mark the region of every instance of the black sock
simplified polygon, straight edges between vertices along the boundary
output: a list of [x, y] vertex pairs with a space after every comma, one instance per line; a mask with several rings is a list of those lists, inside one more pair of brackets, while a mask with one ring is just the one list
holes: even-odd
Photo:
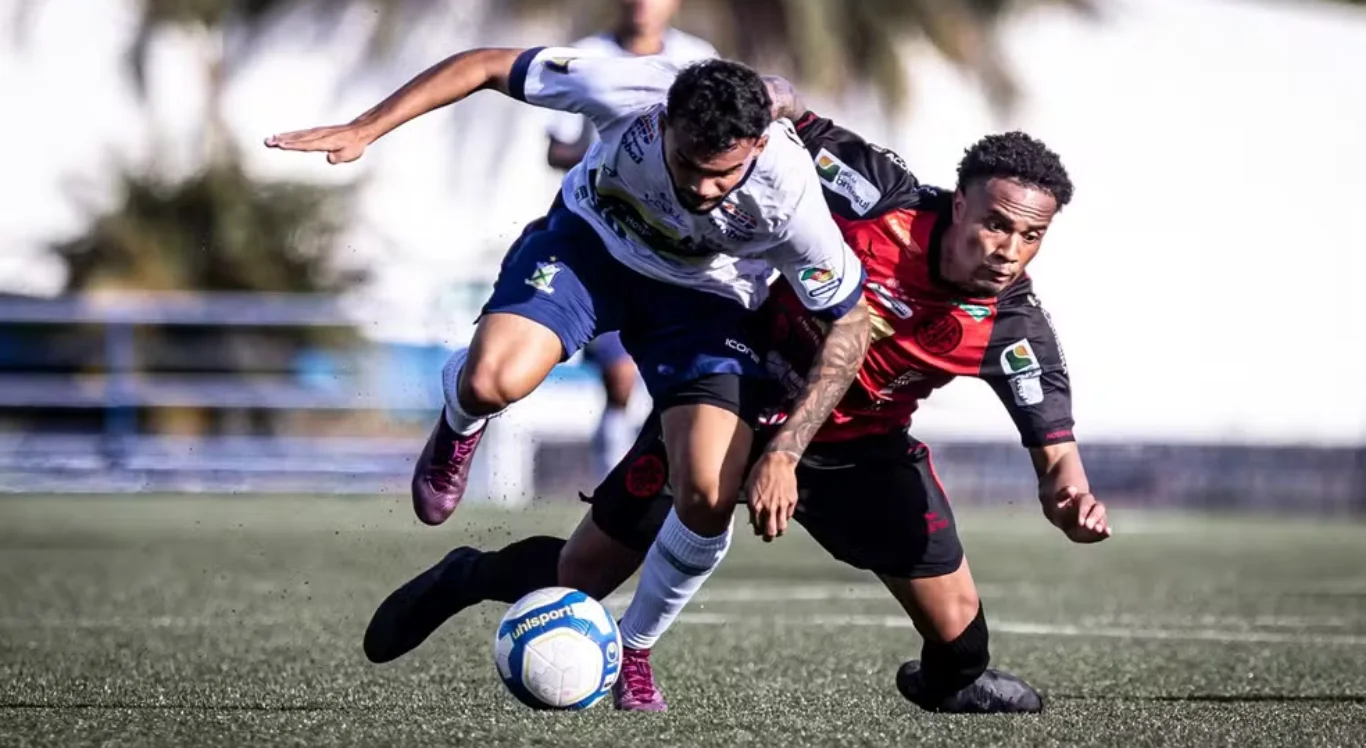
[[515, 542], [498, 551], [486, 552], [478, 560], [471, 577], [471, 591], [481, 600], [513, 603], [534, 590], [557, 585], [559, 554], [565, 543], [564, 539], [546, 536], [535, 536]]
[[962, 633], [951, 642], [941, 642], [925, 641], [922, 648], [922, 675], [927, 699], [937, 701], [973, 683], [985, 670], [990, 660], [988, 644], [989, 636], [983, 609], [980, 604], [977, 615]]

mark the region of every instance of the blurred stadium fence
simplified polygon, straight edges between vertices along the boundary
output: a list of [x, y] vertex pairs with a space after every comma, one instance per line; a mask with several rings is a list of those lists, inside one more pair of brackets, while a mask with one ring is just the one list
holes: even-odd
[[[294, 294], [175, 294], [98, 295], [44, 299], [0, 296], [0, 489], [10, 492], [301, 492], [348, 493], [407, 492], [412, 463], [441, 404], [439, 371], [450, 348], [366, 342], [337, 299]], [[1083, 448], [1095, 489], [1110, 501], [1204, 508], [1295, 510], [1322, 513], [1366, 512], [1366, 448], [1337, 448], [1089, 442]], [[558, 368], [543, 388], [493, 422], [475, 467], [469, 498], [520, 507], [536, 497], [571, 497], [594, 486], [588, 443], [604, 403], [596, 373], [574, 358]], [[1034, 489], [1027, 455], [1015, 443], [935, 442], [936, 464], [957, 501], [1033, 503]], [[451, 310], [473, 320], [475, 310]]]

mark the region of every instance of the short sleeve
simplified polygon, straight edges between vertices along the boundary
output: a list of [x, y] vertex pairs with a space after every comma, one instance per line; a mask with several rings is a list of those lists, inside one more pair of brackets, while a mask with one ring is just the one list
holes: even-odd
[[827, 206], [820, 184], [803, 149], [792, 149], [799, 162], [788, 174], [798, 186], [798, 196], [787, 224], [779, 234], [780, 241], [773, 251], [770, 262], [786, 278], [805, 307], [819, 316], [829, 319], [841, 317], [856, 306], [861, 296], [865, 277], [862, 264], [846, 243]]
[[981, 376], [992, 388], [1009, 413], [1019, 432], [1023, 445], [1031, 448], [1075, 440], [1070, 381], [1066, 360], [1050, 319], [1034, 295], [1029, 293], [1025, 302], [1000, 311], [982, 367]]
[[613, 123], [656, 105], [667, 98], [667, 91], [677, 74], [677, 66], [659, 57], [624, 58], [568, 47], [544, 47], [525, 50], [515, 61], [509, 83], [509, 91], [513, 97], [537, 106], [587, 116], [600, 131]]

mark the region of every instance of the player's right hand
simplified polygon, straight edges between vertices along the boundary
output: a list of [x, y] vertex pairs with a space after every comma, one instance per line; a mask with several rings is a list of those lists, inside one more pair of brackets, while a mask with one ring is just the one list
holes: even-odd
[[328, 163], [335, 164], [351, 162], [361, 157], [370, 141], [368, 134], [360, 125], [354, 123], [348, 125], [320, 127], [272, 135], [265, 140], [266, 147], [294, 151], [303, 151], [326, 152]]
[[1077, 543], [1092, 543], [1099, 542], [1111, 536], [1112, 531], [1108, 523], [1106, 507], [1090, 493], [1082, 491], [1073, 486], [1065, 486], [1054, 495], [1051, 505], [1045, 499], [1044, 510], [1049, 520], [1063, 531], [1068, 538]]
[[770, 542], [784, 533], [789, 520], [793, 517], [798, 499], [796, 472], [798, 457], [791, 452], [765, 452], [752, 467], [744, 490], [755, 534]]

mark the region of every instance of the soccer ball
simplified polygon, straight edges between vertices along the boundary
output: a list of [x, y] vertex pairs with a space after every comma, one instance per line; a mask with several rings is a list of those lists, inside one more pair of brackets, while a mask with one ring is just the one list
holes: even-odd
[[499, 624], [494, 643], [495, 662], [502, 681], [518, 700], [535, 709], [581, 710], [592, 706], [608, 693], [618, 677], [620, 668], [621, 640], [616, 622], [599, 602], [581, 591], [562, 587], [553, 587], [534, 591], [513, 604]]

